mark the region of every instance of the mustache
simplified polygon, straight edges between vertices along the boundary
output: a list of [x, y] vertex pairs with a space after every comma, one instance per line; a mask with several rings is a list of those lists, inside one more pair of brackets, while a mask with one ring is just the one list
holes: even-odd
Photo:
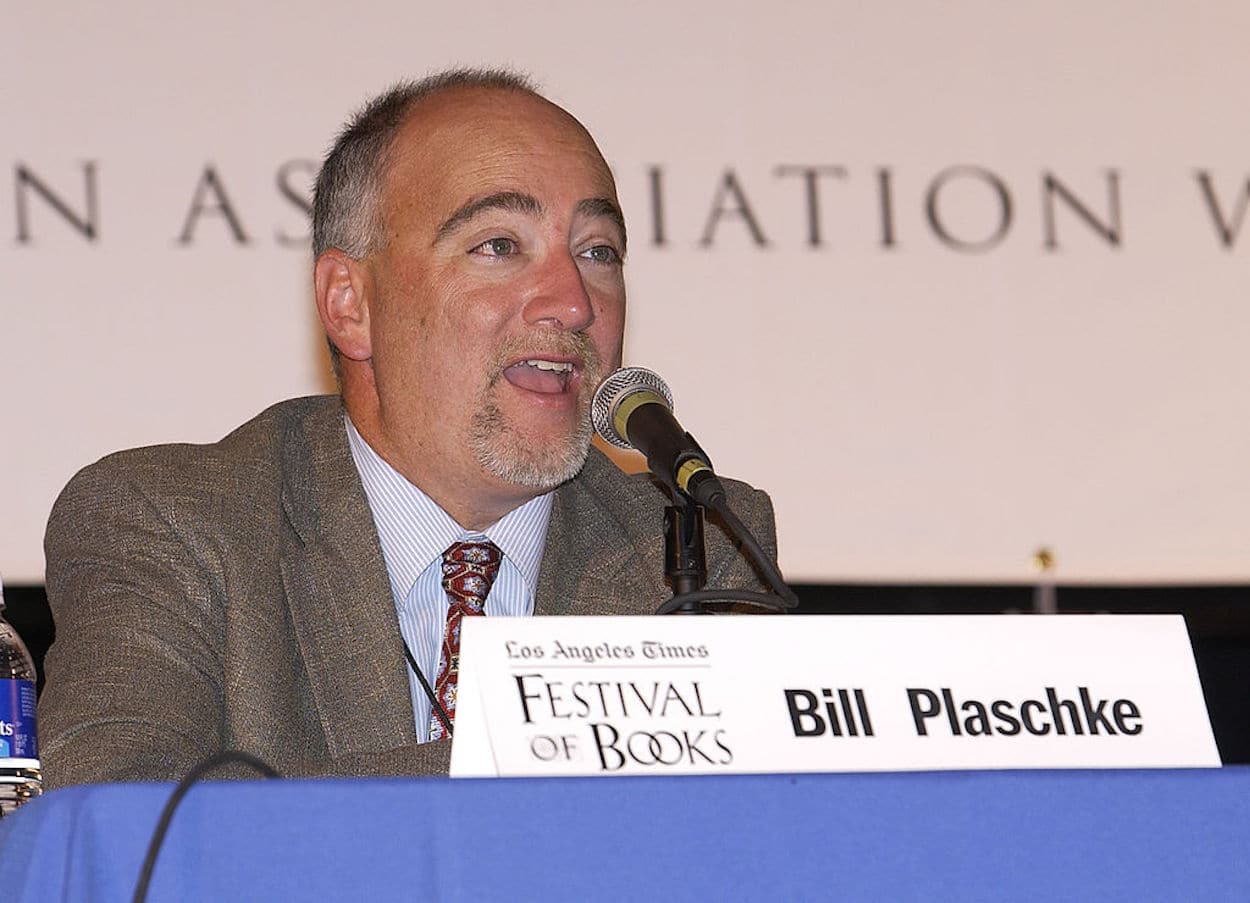
[[502, 377], [506, 368], [521, 359], [548, 357], [560, 358], [569, 357], [577, 360], [583, 376], [583, 386], [588, 382], [592, 392], [602, 377], [602, 364], [600, 356], [589, 336], [580, 332], [557, 332], [524, 337], [516, 337], [506, 340], [495, 355], [488, 385], [494, 386]]

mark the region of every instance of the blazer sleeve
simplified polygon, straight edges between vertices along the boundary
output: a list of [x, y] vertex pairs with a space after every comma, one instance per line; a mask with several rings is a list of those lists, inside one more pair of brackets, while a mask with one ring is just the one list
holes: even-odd
[[211, 588], [203, 583], [203, 570], [158, 505], [106, 460], [76, 475], [54, 505], [45, 539], [48, 596], [57, 634], [45, 661], [46, 684], [39, 703], [41, 754], [48, 786], [101, 781], [174, 778], [219, 748], [223, 693], [221, 659], [224, 626], [212, 616]]

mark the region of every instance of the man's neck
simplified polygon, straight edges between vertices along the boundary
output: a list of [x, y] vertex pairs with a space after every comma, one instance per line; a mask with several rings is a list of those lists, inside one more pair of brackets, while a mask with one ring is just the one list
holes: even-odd
[[462, 527], [468, 530], [480, 531], [494, 524], [510, 512], [543, 493], [539, 490], [509, 484], [486, 472], [465, 475], [445, 472], [438, 468], [439, 456], [417, 449], [415, 454], [406, 454], [404, 449], [390, 440], [375, 407], [354, 404], [344, 392], [345, 408], [358, 433], [384, 461], [436, 503]]

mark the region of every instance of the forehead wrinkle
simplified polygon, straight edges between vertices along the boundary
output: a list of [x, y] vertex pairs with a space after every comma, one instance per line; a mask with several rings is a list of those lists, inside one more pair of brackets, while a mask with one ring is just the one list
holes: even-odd
[[531, 195], [514, 191], [502, 191], [469, 201], [458, 209], [438, 227], [432, 245], [437, 245], [466, 223], [487, 210], [501, 210], [532, 215], [541, 215], [543, 211], [541, 203]]

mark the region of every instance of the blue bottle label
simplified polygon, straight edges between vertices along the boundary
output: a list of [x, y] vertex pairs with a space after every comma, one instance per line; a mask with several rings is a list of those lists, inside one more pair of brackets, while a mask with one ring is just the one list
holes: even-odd
[[36, 688], [32, 681], [18, 679], [0, 679], [0, 759], [7, 758], [38, 759], [36, 732]]

